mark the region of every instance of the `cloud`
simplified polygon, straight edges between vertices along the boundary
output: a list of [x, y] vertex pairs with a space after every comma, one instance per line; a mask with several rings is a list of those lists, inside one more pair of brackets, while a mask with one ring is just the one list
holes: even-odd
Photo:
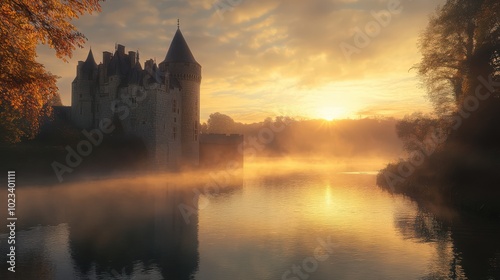
[[[352, 103], [351, 96], [343, 96], [341, 92], [331, 92], [331, 85], [340, 83], [351, 92], [358, 90], [356, 100], [373, 103], [360, 104], [359, 107], [382, 108], [384, 103], [394, 106], [394, 90], [377, 90], [378, 98], [372, 98], [372, 86], [363, 81], [381, 81], [390, 77], [396, 78], [400, 87], [405, 88], [408, 97], [403, 101], [413, 106], [428, 106], [423, 96], [424, 92], [416, 86], [417, 82], [414, 73], [407, 70], [421, 59], [416, 46], [419, 32], [425, 27], [429, 15], [441, 1], [424, 0], [420, 1], [401, 0], [402, 14], [393, 14], [388, 25], [381, 28], [379, 34], [370, 39], [370, 43], [347, 61], [340, 46], [342, 42], [354, 45], [355, 30], [365, 30], [367, 23], [374, 21], [373, 13], [387, 9], [388, 0], [313, 0], [309, 1], [297, 0], [280, 1], [276, 0], [172, 0], [164, 1], [140, 0], [104, 1], [102, 13], [81, 18], [74, 23], [88, 38], [88, 46], [92, 46], [97, 61], [101, 60], [102, 51], [112, 51], [115, 43], [126, 45], [128, 49], [140, 51], [141, 62], [154, 57], [159, 64], [163, 59], [176, 29], [177, 18], [181, 18], [181, 29], [195, 57], [203, 67], [202, 94], [202, 120], [214, 111], [229, 112], [235, 115], [265, 118], [265, 114], [275, 114], [277, 110], [301, 111], [299, 102], [313, 103], [322, 98], [329, 100], [332, 94], [339, 103]], [[52, 51], [41, 46], [39, 59], [53, 73], [62, 77], [58, 83], [64, 104], [70, 104], [70, 84], [75, 75], [77, 61], [85, 59], [88, 49], [76, 50], [69, 64], [56, 59]], [[317, 95], [312, 98], [306, 96], [312, 92]], [[362, 110], [351, 111], [353, 115]]]

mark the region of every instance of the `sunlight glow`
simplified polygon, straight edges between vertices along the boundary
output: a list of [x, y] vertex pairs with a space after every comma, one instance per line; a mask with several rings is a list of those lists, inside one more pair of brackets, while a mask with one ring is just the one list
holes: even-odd
[[325, 199], [326, 201], [326, 205], [329, 206], [333, 203], [332, 202], [331, 187], [329, 183], [326, 188]]
[[329, 121], [331, 121], [335, 119], [345, 118], [345, 109], [341, 108], [328, 107], [325, 107], [317, 109], [316, 117]]

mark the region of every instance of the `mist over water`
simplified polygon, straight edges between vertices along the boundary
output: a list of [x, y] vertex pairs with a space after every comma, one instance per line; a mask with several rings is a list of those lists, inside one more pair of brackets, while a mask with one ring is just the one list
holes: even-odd
[[[420, 207], [402, 196], [393, 196], [375, 186], [375, 174], [388, 160], [383, 158], [287, 159], [268, 158], [245, 163], [244, 171], [229, 173], [225, 170], [218, 170], [117, 178], [48, 186], [19, 186], [17, 192], [17, 279], [300, 279], [301, 274], [312, 279], [485, 279], [498, 276], [500, 244], [496, 238], [500, 229], [490, 223], [460, 218], [448, 214], [443, 218]], [[0, 251], [7, 252], [7, 229], [1, 228]], [[11, 275], [1, 270], [0, 279], [10, 279]], [[6, 255], [0, 255], [0, 262], [6, 263]], [[300, 267], [299, 274], [294, 273], [294, 268]], [[3, 189], [0, 194], [3, 198], [6, 194]], [[2, 211], [0, 219], [6, 218]]]

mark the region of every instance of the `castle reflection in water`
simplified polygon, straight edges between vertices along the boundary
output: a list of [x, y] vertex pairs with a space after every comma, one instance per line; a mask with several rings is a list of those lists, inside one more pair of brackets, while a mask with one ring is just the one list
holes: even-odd
[[[203, 192], [204, 185], [183, 185], [171, 183], [149, 181], [142, 183], [136, 180], [118, 179], [111, 184], [102, 185], [98, 182], [72, 186], [31, 188], [18, 193], [24, 199], [19, 204], [18, 212], [19, 220], [17, 240], [17, 258], [15, 279], [191, 279], [198, 269], [199, 258], [198, 247], [198, 194]], [[212, 195], [229, 193], [241, 187], [239, 179], [225, 186]], [[3, 231], [0, 235], [0, 251], [5, 252], [8, 248]], [[0, 279], [9, 279], [14, 275], [3, 269], [0, 273]], [[4, 264], [7, 258], [3, 253], [0, 260]]]

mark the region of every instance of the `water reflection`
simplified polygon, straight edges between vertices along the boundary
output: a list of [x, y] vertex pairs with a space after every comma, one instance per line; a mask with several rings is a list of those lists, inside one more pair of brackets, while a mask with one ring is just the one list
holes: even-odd
[[[12, 274], [4, 269], [0, 270], [0, 279], [192, 279], [198, 268], [199, 259], [198, 246], [198, 204], [199, 198], [196, 194], [203, 191], [203, 185], [193, 185], [165, 183], [166, 180], [150, 180], [145, 182], [135, 179], [87, 182], [68, 186], [19, 188], [18, 193], [16, 256], [16, 274]], [[0, 239], [0, 263], [7, 263], [6, 253], [8, 248], [6, 231], [2, 228]], [[219, 194], [227, 193], [240, 186], [232, 185], [220, 190]], [[1, 192], [2, 198], [7, 193]], [[6, 216], [0, 218], [5, 221]]]
[[[86, 211], [78, 210], [68, 215], [72, 218], [68, 221], [70, 229], [69, 242], [73, 260], [81, 275], [88, 276], [94, 274], [100, 275], [119, 274], [133, 275], [137, 263], [141, 263], [141, 269], [147, 272], [158, 270], [164, 279], [188, 279], [196, 271], [198, 263], [198, 217], [196, 212], [190, 217], [189, 224], [185, 221], [178, 208], [181, 204], [192, 205], [193, 193], [188, 189], [180, 189], [173, 185], [167, 185], [162, 188], [146, 193], [131, 193], [125, 196], [121, 193], [93, 196], [81, 200], [81, 208], [77, 206], [75, 209], [84, 209], [91, 207], [93, 214], [89, 215]], [[112, 199], [119, 197], [119, 202]]]
[[429, 274], [422, 279], [500, 279], [500, 224], [496, 221], [456, 212], [450, 215], [451, 209], [429, 208], [419, 205], [417, 214], [413, 216], [408, 216], [398, 212], [395, 216], [395, 225], [406, 238], [415, 239], [420, 242], [435, 243], [436, 260], [429, 265]]
[[[403, 197], [390, 195], [375, 186], [375, 177], [367, 166], [352, 170], [328, 167], [321, 168], [304, 166], [289, 167], [277, 166], [247, 167], [244, 180], [227, 188], [217, 190], [204, 183], [207, 178], [190, 175], [174, 180], [170, 178], [145, 177], [86, 182], [72, 185], [49, 187], [23, 187], [18, 189], [17, 268], [16, 279], [200, 279], [283, 279], [284, 273], [313, 255], [320, 244], [317, 239], [331, 240], [334, 245], [327, 259], [320, 262], [315, 270], [307, 273], [310, 279], [499, 279], [500, 228], [497, 223], [459, 215], [440, 215], [439, 211], [431, 212]], [[7, 240], [6, 229], [2, 227], [0, 231], [0, 263], [6, 263]], [[6, 270], [1, 269], [0, 279], [15, 279]], [[211, 197], [197, 196], [207, 190], [207, 185], [212, 192]], [[0, 210], [0, 220], [5, 220], [5, 213]], [[0, 197], [6, 197], [5, 190], [0, 189]], [[289, 274], [288, 280], [299, 276]]]

